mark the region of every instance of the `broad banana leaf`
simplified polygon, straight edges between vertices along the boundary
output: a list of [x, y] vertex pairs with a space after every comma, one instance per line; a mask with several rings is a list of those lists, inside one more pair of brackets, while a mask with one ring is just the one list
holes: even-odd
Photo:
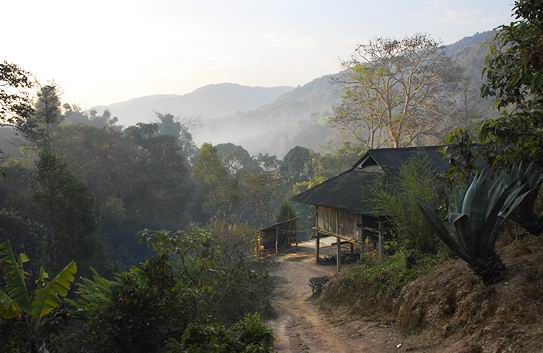
[[66, 297], [75, 279], [75, 275], [77, 271], [77, 264], [72, 260], [57, 276], [46, 284], [45, 287], [37, 289], [35, 293], [35, 297], [31, 307], [31, 316], [38, 319], [43, 317], [61, 305], [61, 299]]
[[27, 313], [31, 312], [30, 298], [27, 291], [26, 282], [28, 275], [23, 268], [23, 264], [29, 261], [27, 256], [21, 253], [18, 260], [11, 247], [10, 243], [7, 240], [0, 243], [0, 262], [2, 262], [4, 266], [4, 271], [5, 283], [4, 290], [6, 295], [14, 301], [21, 310]]
[[0, 318], [7, 320], [12, 319], [16, 317], [21, 313], [21, 309], [13, 299], [3, 291], [0, 291]]

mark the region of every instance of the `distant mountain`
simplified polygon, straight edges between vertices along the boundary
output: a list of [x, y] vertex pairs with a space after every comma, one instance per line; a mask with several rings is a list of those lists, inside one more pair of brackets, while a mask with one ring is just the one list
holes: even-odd
[[[154, 121], [153, 110], [164, 113], [170, 113], [184, 117], [202, 116], [202, 124], [193, 129], [193, 135], [197, 143], [210, 142], [214, 144], [230, 142], [245, 147], [250, 153], [267, 152], [283, 156], [292, 146], [300, 145], [317, 151], [336, 140], [337, 131], [327, 126], [326, 120], [335, 104], [339, 102], [341, 93], [333, 81], [345, 73], [339, 73], [323, 76], [296, 88], [285, 87], [265, 88], [240, 86], [235, 84], [223, 84], [206, 86], [189, 94], [181, 96], [154, 96], [144, 97], [108, 106], [114, 115], [118, 116], [122, 124], [126, 125], [141, 121]], [[444, 47], [445, 51], [464, 71], [466, 86], [470, 91], [470, 108], [477, 111], [479, 116], [487, 116], [492, 109], [490, 102], [480, 99], [478, 94], [482, 80], [481, 72], [488, 48], [483, 44], [492, 38], [495, 32], [488, 31], [464, 38]]]
[[[221, 135], [209, 135], [221, 142], [229, 141], [244, 146], [250, 153], [265, 152], [283, 155], [292, 147], [299, 145], [318, 151], [336, 139], [337, 131], [327, 126], [324, 122], [335, 104], [339, 101], [341, 93], [332, 81], [345, 73], [340, 73], [324, 76], [281, 96], [273, 102], [250, 112], [236, 115], [224, 125], [219, 123], [212, 128]], [[479, 98], [479, 91], [483, 78], [481, 74], [488, 49], [486, 42], [492, 39], [495, 31], [488, 31], [464, 38], [444, 47], [445, 51], [463, 71], [467, 89], [471, 98], [467, 105], [480, 116], [487, 117], [492, 111], [492, 103]]]
[[117, 116], [121, 125], [132, 125], [138, 122], [147, 122], [156, 120], [154, 111], [161, 113], [170, 113], [175, 116], [197, 118], [203, 120], [223, 118], [242, 112], [253, 110], [260, 106], [271, 102], [283, 94], [291, 91], [292, 87], [285, 86], [275, 87], [255, 87], [245, 86], [233, 83], [223, 83], [204, 86], [190, 93], [182, 95], [156, 95], [140, 97], [123, 102], [116, 103], [106, 106], [100, 106], [92, 108], [100, 112], [108, 108], [113, 116]]
[[317, 150], [321, 149], [327, 137], [336, 133], [321, 120], [329, 115], [331, 108], [338, 102], [341, 93], [332, 82], [339, 74], [320, 77], [281, 96], [274, 101], [249, 112], [235, 114], [226, 120], [222, 119], [208, 122], [194, 131], [195, 141], [200, 142], [224, 143], [231, 142], [241, 145], [252, 153], [265, 152], [283, 155], [292, 147], [298, 144]]
[[466, 48], [481, 47], [481, 44], [491, 41], [494, 37], [497, 31], [491, 30], [492, 31], [478, 32], [471, 36], [465, 37], [451, 44], [447, 45], [445, 49], [447, 54], [450, 56], [454, 56], [463, 52]]

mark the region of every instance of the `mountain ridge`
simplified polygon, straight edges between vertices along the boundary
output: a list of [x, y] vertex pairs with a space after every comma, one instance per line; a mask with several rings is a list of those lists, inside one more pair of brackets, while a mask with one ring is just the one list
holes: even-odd
[[277, 98], [293, 89], [289, 86], [281, 86], [267, 87], [243, 85], [236, 83], [225, 82], [202, 86], [188, 93], [180, 95], [176, 94], [157, 94], [138, 97], [123, 101], [91, 108], [100, 112], [106, 109], [119, 118], [119, 122], [123, 125], [130, 125], [139, 122], [147, 122], [155, 119], [153, 112], [168, 113], [181, 117], [198, 117], [202, 119], [210, 119], [225, 118], [240, 111], [250, 111]]
[[[337, 137], [338, 132], [326, 125], [325, 121], [334, 105], [339, 101], [341, 94], [339, 88], [334, 86], [332, 81], [344, 72], [337, 72], [319, 77], [296, 87], [278, 87], [282, 92], [266, 102], [261, 101], [251, 109], [231, 109], [213, 114], [195, 114], [203, 117], [200, 125], [193, 128], [193, 135], [196, 143], [210, 142], [214, 144], [230, 142], [241, 145], [253, 154], [260, 152], [274, 153], [281, 156], [297, 144], [318, 151]], [[495, 32], [489, 31], [476, 33], [444, 46], [445, 51], [464, 71], [464, 76], [470, 90], [478, 92], [480, 85], [483, 80], [481, 73], [488, 48], [482, 44], [491, 39]], [[170, 110], [158, 112], [184, 116], [190, 115], [189, 111], [175, 111], [171, 105]], [[204, 94], [215, 85], [209, 85], [195, 90], [191, 94]], [[485, 110], [489, 104], [477, 97], [477, 109]], [[229, 83], [222, 87], [237, 87], [241, 85]], [[116, 115], [115, 109], [111, 112]], [[123, 119], [119, 116], [122, 124]]]

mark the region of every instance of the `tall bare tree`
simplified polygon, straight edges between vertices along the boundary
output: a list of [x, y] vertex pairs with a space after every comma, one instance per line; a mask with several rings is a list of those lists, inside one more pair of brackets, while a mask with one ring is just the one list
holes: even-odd
[[358, 46], [350, 59], [342, 63], [346, 73], [347, 80], [340, 81], [345, 85], [342, 102], [336, 107], [334, 116], [330, 120], [331, 124], [351, 132], [354, 138], [364, 146], [370, 148], [379, 147], [387, 143], [396, 148], [422, 142], [447, 117], [443, 107], [447, 106], [447, 93], [456, 88], [460, 78], [460, 70], [444, 52], [440, 44], [425, 34], [417, 34], [400, 40], [385, 38], [380, 38]]

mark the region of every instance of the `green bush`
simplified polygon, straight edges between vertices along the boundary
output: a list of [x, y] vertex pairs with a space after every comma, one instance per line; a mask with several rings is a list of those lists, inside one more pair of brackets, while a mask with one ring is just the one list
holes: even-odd
[[340, 305], [347, 302], [354, 304], [355, 309], [370, 315], [381, 311], [392, 313], [395, 309], [394, 305], [402, 290], [405, 285], [419, 276], [428, 273], [434, 265], [441, 261], [445, 257], [437, 256], [421, 256], [405, 250], [401, 250], [381, 261], [366, 256], [360, 266], [344, 271], [336, 281], [330, 283], [323, 292], [322, 303], [327, 304]]
[[168, 341], [167, 348], [167, 353], [219, 353], [228, 352], [229, 344], [224, 326], [216, 324], [190, 324], [181, 337], [181, 343], [173, 339]]
[[74, 332], [68, 346], [63, 348], [67, 352], [76, 351], [94, 353], [121, 352], [141, 353], [160, 352], [165, 348], [163, 344], [166, 339], [180, 335], [190, 322], [198, 320], [203, 299], [201, 293], [178, 283], [174, 269], [165, 257], [154, 257], [127, 272], [117, 274], [114, 281], [108, 281], [98, 276], [91, 280], [84, 280], [78, 286], [77, 299], [71, 302], [74, 308], [74, 315], [82, 320], [81, 326]]
[[168, 341], [168, 353], [269, 353], [272, 351], [273, 339], [273, 334], [271, 328], [264, 323], [259, 314], [248, 314], [241, 320], [227, 329], [222, 325], [218, 324], [193, 324], [189, 325], [183, 334], [180, 341], [172, 339]]
[[[73, 339], [67, 341], [61, 351], [97, 353], [116, 352], [149, 353], [166, 351], [166, 342], [170, 342], [170, 347], [177, 347], [173, 340], [185, 335], [191, 346], [189, 352], [223, 352], [224, 338], [216, 338], [224, 335], [220, 325], [233, 326], [227, 333], [236, 337], [234, 342], [253, 344], [267, 327], [258, 325], [260, 317], [246, 315], [252, 312], [267, 314], [271, 313], [270, 306], [271, 284], [266, 269], [246, 256], [246, 252], [236, 246], [239, 251], [229, 248], [235, 245], [235, 241], [227, 241], [218, 234], [207, 228], [194, 228], [184, 232], [146, 232], [144, 236], [147, 244], [157, 255], [128, 271], [117, 274], [114, 280], [108, 280], [95, 274], [93, 279], [82, 279], [77, 291], [78, 297], [72, 302], [74, 316], [82, 319], [81, 325], [70, 334]], [[236, 350], [240, 352], [265, 352], [261, 350]], [[198, 341], [208, 344], [198, 348]], [[216, 321], [220, 326], [208, 324]]]
[[274, 339], [272, 329], [262, 321], [260, 314], [247, 314], [244, 318], [231, 327], [229, 330], [230, 339], [237, 344], [237, 351], [247, 353], [260, 353], [271, 352], [271, 348]]
[[409, 249], [426, 254], [434, 254], [443, 248], [440, 243], [434, 235], [434, 231], [422, 214], [417, 204], [417, 199], [437, 207], [443, 204], [440, 192], [443, 188], [436, 172], [429, 160], [422, 156], [416, 156], [400, 167], [399, 175], [392, 179], [389, 186], [380, 185], [374, 186], [372, 191], [377, 202], [379, 212], [388, 215], [393, 226], [399, 247]]

